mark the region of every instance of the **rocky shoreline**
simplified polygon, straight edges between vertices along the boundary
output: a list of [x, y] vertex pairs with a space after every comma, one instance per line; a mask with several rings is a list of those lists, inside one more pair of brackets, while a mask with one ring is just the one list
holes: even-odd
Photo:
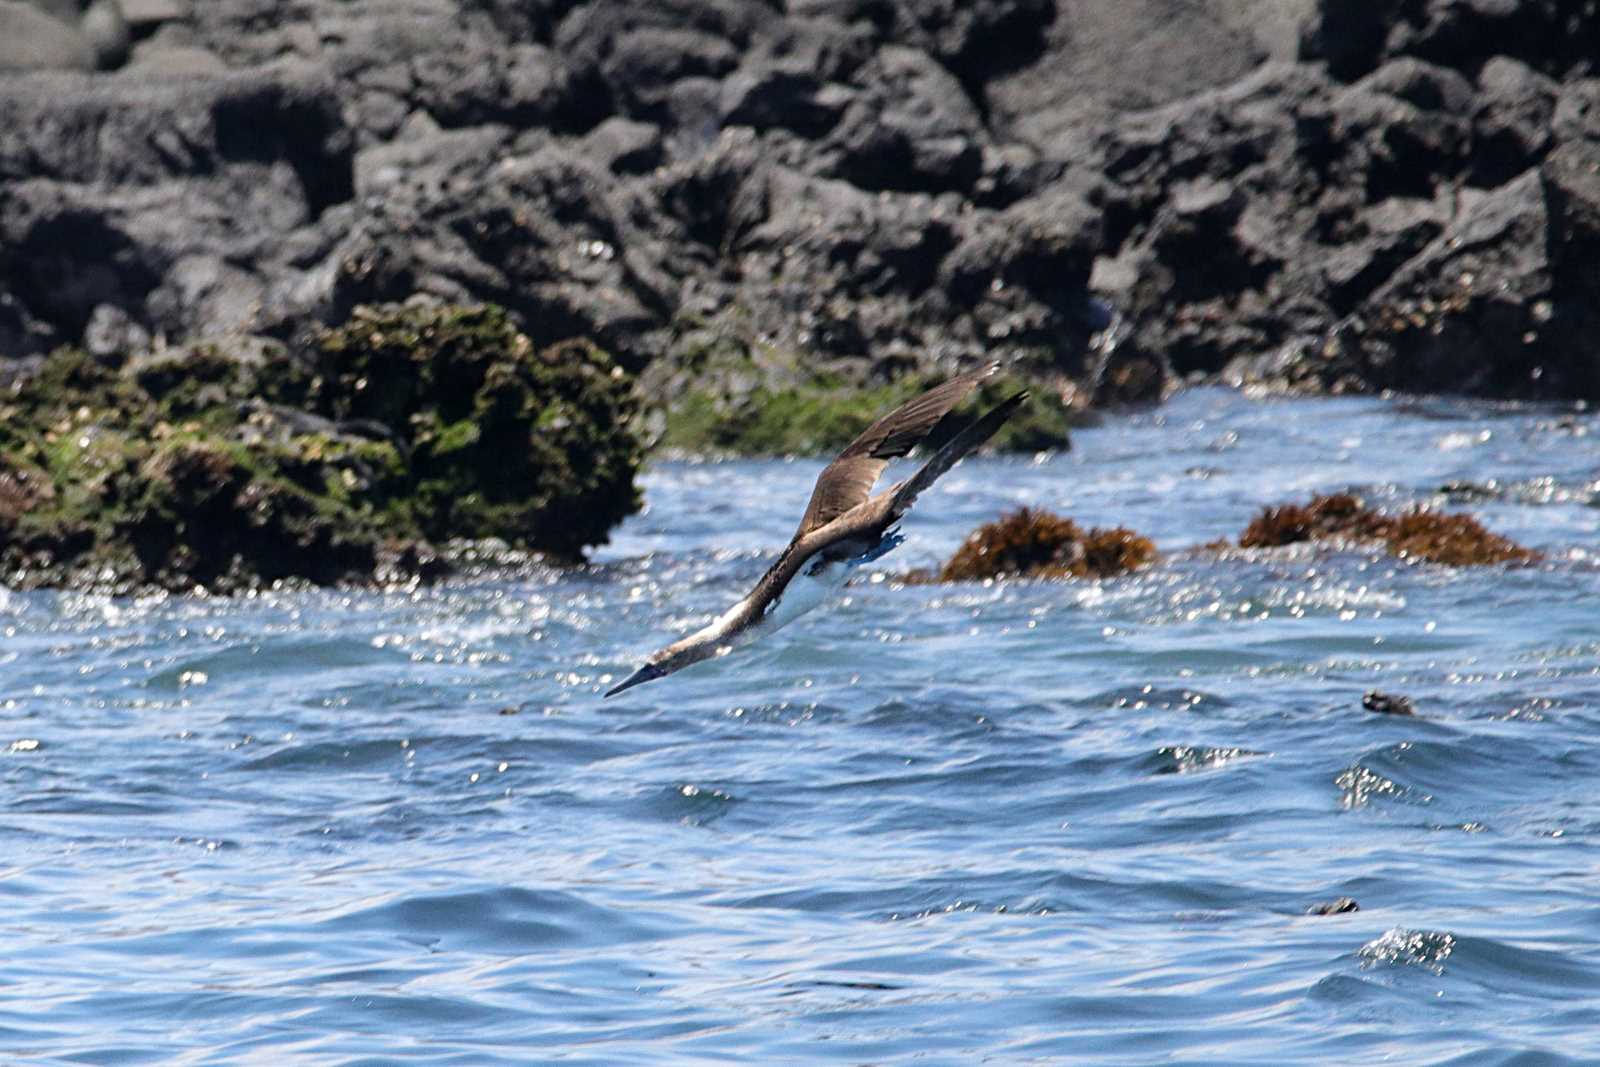
[[[309, 324], [338, 325], [357, 304], [432, 298], [504, 305], [538, 345], [582, 336], [655, 384], [688, 389], [677, 371], [718, 345], [766, 387], [821, 370], [858, 385], [997, 354], [1080, 403], [1151, 399], [1192, 376], [1310, 390], [1446, 390], [1496, 396], [1594, 398], [1600, 379], [1588, 342], [1600, 316], [1600, 10], [1592, 0], [1417, 0], [1382, 6], [1311, 0], [1148, 0], [1106, 7], [1041, 0], [797, 0], [781, 7], [759, 0], [348, 0], [94, 0], [2, 5], [12, 21], [78, 13], [84, 48], [110, 71], [17, 71], [55, 53], [12, 43], [0, 98], [0, 353], [16, 359], [68, 344], [100, 353], [241, 331], [286, 340]], [[1108, 360], [1088, 349], [1108, 303], [1122, 315], [1123, 337]]]
[[[629, 425], [647, 447], [744, 452], [824, 450], [895, 397], [978, 359], [998, 357], [1045, 400], [1012, 448], [1062, 447], [1070, 425], [1098, 406], [1152, 402], [1196, 380], [1308, 393], [1393, 390], [1590, 401], [1600, 392], [1600, 1], [1415, 0], [1379, 6], [1320, 0], [1143, 0], [1107, 6], [1042, 0], [293, 0], [0, 0], [0, 377], [18, 400], [68, 348], [114, 376], [197, 345], [304, 357], [366, 306], [501, 307], [532, 352], [602, 351], [636, 382], [644, 409]], [[29, 500], [8, 450], [11, 510]], [[618, 471], [636, 462], [637, 442], [619, 446]]]

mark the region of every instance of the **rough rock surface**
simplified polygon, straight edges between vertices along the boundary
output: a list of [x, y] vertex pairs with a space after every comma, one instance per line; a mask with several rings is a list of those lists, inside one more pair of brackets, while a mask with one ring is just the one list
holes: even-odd
[[130, 41], [129, 19], [120, 0], [0, 0], [0, 73], [52, 70], [90, 70], [120, 66], [127, 58]]
[[140, 588], [239, 590], [295, 579], [323, 584], [434, 576], [449, 567], [433, 547], [463, 537], [571, 559], [639, 506], [634, 479], [642, 454], [631, 426], [634, 394], [621, 371], [585, 341], [540, 350], [495, 308], [396, 306], [357, 309], [348, 322], [292, 350], [265, 338], [235, 337], [104, 358], [63, 347], [0, 389], [0, 579], [16, 587], [71, 584], [125, 591]]
[[[1592, 338], [1600, 311], [1600, 0], [1415, 0], [1379, 6], [1330, 0], [1143, 0], [1111, 6], [1044, 0], [206, 0], [1, 1], [0, 80], [0, 355], [25, 358], [67, 343], [106, 353], [243, 331], [285, 339], [344, 320], [357, 304], [424, 297], [502, 303], [537, 345], [590, 338], [670, 398], [708, 346], [733, 354], [768, 386], [809, 369], [858, 385], [997, 355], [1074, 403], [1152, 400], [1193, 375], [1307, 390], [1448, 389], [1498, 395], [1600, 397]], [[1111, 345], [1089, 346], [1105, 322], [1097, 296], [1121, 311]], [[46, 64], [5, 61], [12, 54], [57, 57]]]

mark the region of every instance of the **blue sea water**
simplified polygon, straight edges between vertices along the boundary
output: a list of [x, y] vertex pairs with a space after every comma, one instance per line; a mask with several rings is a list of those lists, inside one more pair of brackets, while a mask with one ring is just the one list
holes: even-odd
[[[740, 597], [791, 533], [821, 462], [660, 463], [646, 477], [647, 505], [586, 568], [391, 592], [288, 592], [236, 599], [0, 593], [0, 1063], [325, 1064], [1600, 1063], [1600, 420], [1587, 412], [1436, 400], [1257, 400], [1197, 389], [1158, 411], [1108, 419], [1061, 455], [969, 460], [922, 499], [884, 573], [938, 562], [977, 524], [1022, 503], [1149, 533], [1166, 556], [1140, 576], [1106, 581], [914, 586], [871, 580], [763, 643], [604, 702], [597, 696], [651, 651]], [[1351, 548], [1215, 555], [1194, 549], [1239, 532], [1260, 506], [1351, 486], [1383, 507], [1461, 507], [1547, 555], [1537, 566], [1451, 570]], [[1415, 718], [1363, 711], [1370, 688], [1411, 697]], [[1309, 916], [1306, 909], [1346, 895], [1359, 911]]]

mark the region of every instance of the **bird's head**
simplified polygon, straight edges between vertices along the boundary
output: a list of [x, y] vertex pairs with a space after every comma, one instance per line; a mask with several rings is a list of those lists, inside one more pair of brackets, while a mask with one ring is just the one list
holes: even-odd
[[642, 666], [630, 676], [603, 694], [608, 698], [637, 685], [660, 678], [700, 661], [718, 654], [726, 646], [701, 634], [696, 634], [666, 647], [652, 654]]

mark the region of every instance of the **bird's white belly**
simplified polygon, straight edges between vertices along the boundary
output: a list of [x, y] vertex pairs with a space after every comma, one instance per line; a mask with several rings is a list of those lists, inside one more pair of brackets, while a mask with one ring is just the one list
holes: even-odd
[[769, 607], [760, 624], [761, 630], [769, 632], [778, 628], [821, 605], [843, 588], [852, 568], [839, 563], [823, 568], [820, 574], [809, 574], [809, 568], [803, 568], [786, 586], [781, 597]]

